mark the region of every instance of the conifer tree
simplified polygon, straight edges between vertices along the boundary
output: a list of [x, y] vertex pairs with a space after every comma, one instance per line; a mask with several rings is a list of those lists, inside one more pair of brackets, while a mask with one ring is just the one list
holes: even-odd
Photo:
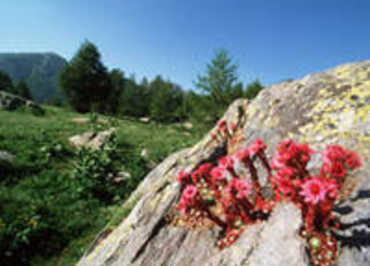
[[60, 76], [60, 85], [64, 92], [71, 106], [76, 110], [80, 112], [85, 112], [92, 111], [103, 112], [106, 110], [108, 102], [106, 101], [110, 94], [112, 89], [111, 82], [107, 68], [102, 64], [100, 54], [96, 46], [92, 43], [86, 40], [81, 46], [76, 54], [72, 59], [62, 70]]

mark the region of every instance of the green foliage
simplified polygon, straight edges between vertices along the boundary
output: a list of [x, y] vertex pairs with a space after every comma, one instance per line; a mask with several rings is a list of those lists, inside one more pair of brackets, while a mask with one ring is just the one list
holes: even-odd
[[106, 112], [107, 112], [111, 114], [116, 114], [118, 110], [118, 107], [120, 103], [120, 97], [125, 87], [126, 82], [124, 77], [124, 73], [121, 70], [117, 69], [112, 69], [109, 74], [111, 86], [111, 90], [110, 94], [106, 100], [108, 104], [107, 103]]
[[32, 98], [30, 90], [25, 81], [25, 80], [21, 79], [15, 87], [14, 89], [14, 93], [19, 96], [29, 100], [32, 100]]
[[53, 95], [55, 96], [51, 96], [46, 102], [46, 104], [55, 106], [60, 107], [62, 107], [64, 105], [64, 101], [63, 98], [57, 95]]
[[80, 112], [96, 111], [103, 112], [107, 109], [106, 100], [110, 95], [112, 90], [110, 77], [106, 68], [102, 63], [100, 59], [100, 54], [96, 46], [90, 42], [85, 41], [81, 46], [76, 55], [72, 59], [61, 71], [59, 83], [61, 87], [66, 95], [71, 106], [76, 110]]
[[[219, 106], [226, 106], [230, 104], [234, 99], [235, 90], [236, 84], [238, 78], [237, 69], [237, 65], [232, 63], [232, 60], [229, 56], [227, 50], [219, 50], [209, 64], [207, 64], [207, 70], [204, 76], [198, 75], [197, 80], [195, 83], [196, 87], [200, 90], [210, 94], [215, 104]], [[241, 85], [236, 85], [239, 87]]]
[[198, 121], [204, 121], [208, 124], [213, 123], [220, 118], [228, 106], [236, 99], [244, 97], [243, 84], [238, 82], [237, 65], [233, 63], [231, 58], [226, 50], [218, 50], [215, 56], [207, 66], [206, 73], [203, 75], [198, 75], [195, 85], [197, 89], [207, 94], [204, 95], [200, 95], [193, 100], [194, 104], [192, 113], [191, 115], [192, 119], [196, 119]]
[[0, 90], [12, 93], [14, 89], [13, 84], [11, 79], [5, 72], [1, 71], [0, 72]]
[[247, 85], [245, 93], [245, 97], [250, 100], [255, 98], [264, 87], [263, 86], [258, 80], [255, 80], [255, 81]]
[[[100, 115], [91, 119], [98, 122], [77, 124], [72, 120], [77, 117], [89, 117], [51, 106], [42, 106], [46, 111], [45, 116], [39, 117], [26, 113], [0, 111], [0, 150], [4, 150], [16, 155], [15, 161], [5, 169], [0, 166], [0, 265], [4, 266], [13, 265], [74, 265], [98, 233], [114, 217], [110, 226], [115, 226], [132, 209], [132, 205], [123, 205], [124, 201], [137, 186], [148, 171], [147, 165], [149, 161], [157, 164], [174, 151], [193, 145], [205, 134], [194, 128], [189, 136], [184, 134], [184, 130], [173, 125], [164, 125], [156, 123], [147, 124]], [[107, 144], [105, 150], [98, 152], [84, 151], [78, 152], [68, 145], [68, 137], [88, 131], [95, 124], [99, 124], [99, 120], [107, 121], [102, 127], [117, 127], [117, 137]], [[122, 171], [130, 173], [131, 178], [120, 180], [115, 178], [117, 173]], [[144, 147], [149, 151], [149, 157], [144, 160], [139, 153]]]
[[98, 113], [92, 112], [90, 113], [89, 114], [89, 122], [94, 124], [98, 122], [99, 118], [99, 117]]
[[127, 80], [126, 80], [124, 89], [121, 95], [118, 110], [121, 115], [136, 117], [148, 116], [149, 112], [149, 108], [151, 97], [151, 95], [147, 84], [137, 84], [133, 76]]
[[179, 120], [177, 110], [181, 107], [183, 99], [181, 88], [168, 81], [164, 81], [159, 75], [150, 83], [150, 89], [152, 93], [152, 99], [150, 105], [150, 114], [151, 118], [157, 121], [162, 122], [171, 122]]
[[43, 172], [37, 176], [33, 176], [20, 182], [17, 186], [5, 188], [1, 188], [0, 195], [0, 201], [2, 202], [1, 217], [3, 225], [3, 229], [0, 234], [0, 265], [28, 265], [29, 259], [36, 252], [43, 256], [48, 256], [60, 250], [69, 241], [90, 227], [91, 222], [86, 217], [92, 219], [95, 215], [94, 210], [99, 207], [99, 201], [93, 199], [85, 200], [81, 194], [75, 192], [76, 185], [71, 186], [71, 180], [69, 180], [67, 175], [59, 173], [55, 170], [51, 169]]
[[114, 162], [118, 158], [117, 149], [117, 144], [113, 137], [111, 140], [104, 144], [102, 148], [98, 150], [94, 150], [82, 148], [77, 152], [77, 156], [73, 164], [73, 169], [71, 172], [71, 178], [73, 181], [71, 185], [75, 185], [74, 190], [78, 193], [83, 193], [86, 198], [96, 198], [104, 202], [111, 203], [115, 195], [117, 184], [113, 184], [113, 179], [116, 175], [118, 171], [115, 169]]

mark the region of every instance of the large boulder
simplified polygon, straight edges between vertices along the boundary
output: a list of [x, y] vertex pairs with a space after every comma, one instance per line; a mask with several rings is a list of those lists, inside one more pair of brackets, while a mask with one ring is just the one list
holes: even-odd
[[[165, 218], [179, 200], [179, 189], [175, 182], [178, 172], [182, 170], [191, 171], [201, 163], [212, 160], [224, 154], [230, 154], [258, 138], [262, 138], [268, 147], [267, 154], [271, 156], [278, 143], [287, 137], [302, 142], [307, 142], [319, 153], [325, 145], [335, 143], [356, 151], [362, 159], [363, 167], [355, 172], [344, 187], [346, 191], [336, 210], [345, 226], [335, 234], [341, 246], [338, 259], [338, 265], [369, 265], [370, 257], [370, 211], [369, 135], [370, 125], [369, 117], [370, 95], [370, 61], [342, 65], [330, 70], [309, 75], [297, 81], [283, 83], [264, 89], [255, 100], [249, 103], [245, 100], [237, 100], [230, 107], [224, 116], [229, 134], [214, 139], [214, 129], [200, 142], [191, 148], [180, 151], [172, 155], [150, 172], [130, 198], [128, 204], [138, 201], [134, 209], [112, 233], [93, 244], [80, 261], [78, 266], [159, 265], [181, 266], [192, 265], [222, 265], [226, 266], [249, 265], [253, 266], [270, 265], [311, 265], [305, 250], [307, 243], [297, 234], [302, 223], [300, 212], [293, 204], [283, 203], [278, 205], [267, 220], [248, 227], [237, 241], [230, 247], [219, 251], [215, 245], [216, 228], [195, 231], [169, 224]], [[311, 171], [316, 171], [319, 166], [320, 158], [315, 156], [310, 165]]]
[[12, 94], [4, 91], [0, 91], [0, 110], [3, 109], [3, 110], [12, 111], [22, 107], [29, 109], [34, 113], [37, 114], [43, 114], [44, 110], [37, 104], [33, 102], [28, 100]]

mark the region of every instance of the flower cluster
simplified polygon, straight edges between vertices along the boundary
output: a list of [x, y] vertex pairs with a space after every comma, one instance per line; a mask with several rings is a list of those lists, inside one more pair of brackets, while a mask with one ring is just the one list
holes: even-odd
[[[178, 178], [181, 189], [181, 198], [177, 206], [183, 216], [189, 216], [193, 213], [199, 213], [205, 218], [222, 228], [223, 236], [218, 242], [219, 249], [228, 246], [235, 242], [246, 226], [266, 218], [278, 201], [291, 201], [301, 209], [304, 222], [302, 234], [308, 241], [312, 261], [317, 265], [331, 265], [336, 255], [336, 240], [331, 234], [330, 228], [338, 225], [336, 217], [331, 212], [348, 172], [362, 166], [358, 156], [353, 152], [336, 145], [327, 146], [322, 155], [322, 166], [320, 172], [317, 176], [311, 176], [307, 169], [307, 165], [314, 151], [306, 144], [297, 143], [290, 139], [285, 140], [278, 145], [277, 150], [272, 159], [268, 160], [265, 153], [266, 147], [262, 140], [258, 139], [247, 147], [237, 151], [231, 156], [225, 156], [219, 159], [216, 165], [206, 163], [201, 165], [191, 173], [180, 172]], [[258, 159], [269, 177], [267, 184], [262, 188], [259, 180], [257, 168], [255, 164]], [[218, 126], [225, 133], [226, 124], [221, 121]], [[262, 189], [271, 191], [270, 196], [264, 196]]]
[[184, 215], [188, 215], [192, 209], [199, 211], [207, 218], [212, 221], [223, 229], [226, 235], [219, 243], [219, 247], [223, 247], [232, 244], [237, 238], [242, 231], [242, 226], [254, 222], [260, 218], [264, 217], [266, 213], [270, 211], [273, 206], [273, 202], [262, 197], [258, 180], [257, 171], [254, 165], [254, 161], [259, 158], [267, 165], [266, 170], [270, 173], [265, 154], [266, 147], [262, 141], [258, 139], [247, 147], [236, 152], [234, 156], [225, 156], [219, 159], [217, 165], [206, 163], [199, 166], [193, 173], [179, 172], [178, 181], [181, 186], [182, 193], [178, 208]]

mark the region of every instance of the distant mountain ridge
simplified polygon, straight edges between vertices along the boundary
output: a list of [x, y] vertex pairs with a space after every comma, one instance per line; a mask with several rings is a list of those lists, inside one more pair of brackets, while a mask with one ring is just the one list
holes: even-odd
[[46, 53], [0, 53], [0, 70], [4, 71], [10, 76], [14, 83], [18, 82], [21, 79], [25, 79], [31, 91], [31, 93], [34, 99], [39, 102], [44, 102], [54, 97], [61, 97], [62, 93], [58, 85], [58, 74], [62, 67], [67, 63], [66, 59], [55, 53], [48, 52]]

